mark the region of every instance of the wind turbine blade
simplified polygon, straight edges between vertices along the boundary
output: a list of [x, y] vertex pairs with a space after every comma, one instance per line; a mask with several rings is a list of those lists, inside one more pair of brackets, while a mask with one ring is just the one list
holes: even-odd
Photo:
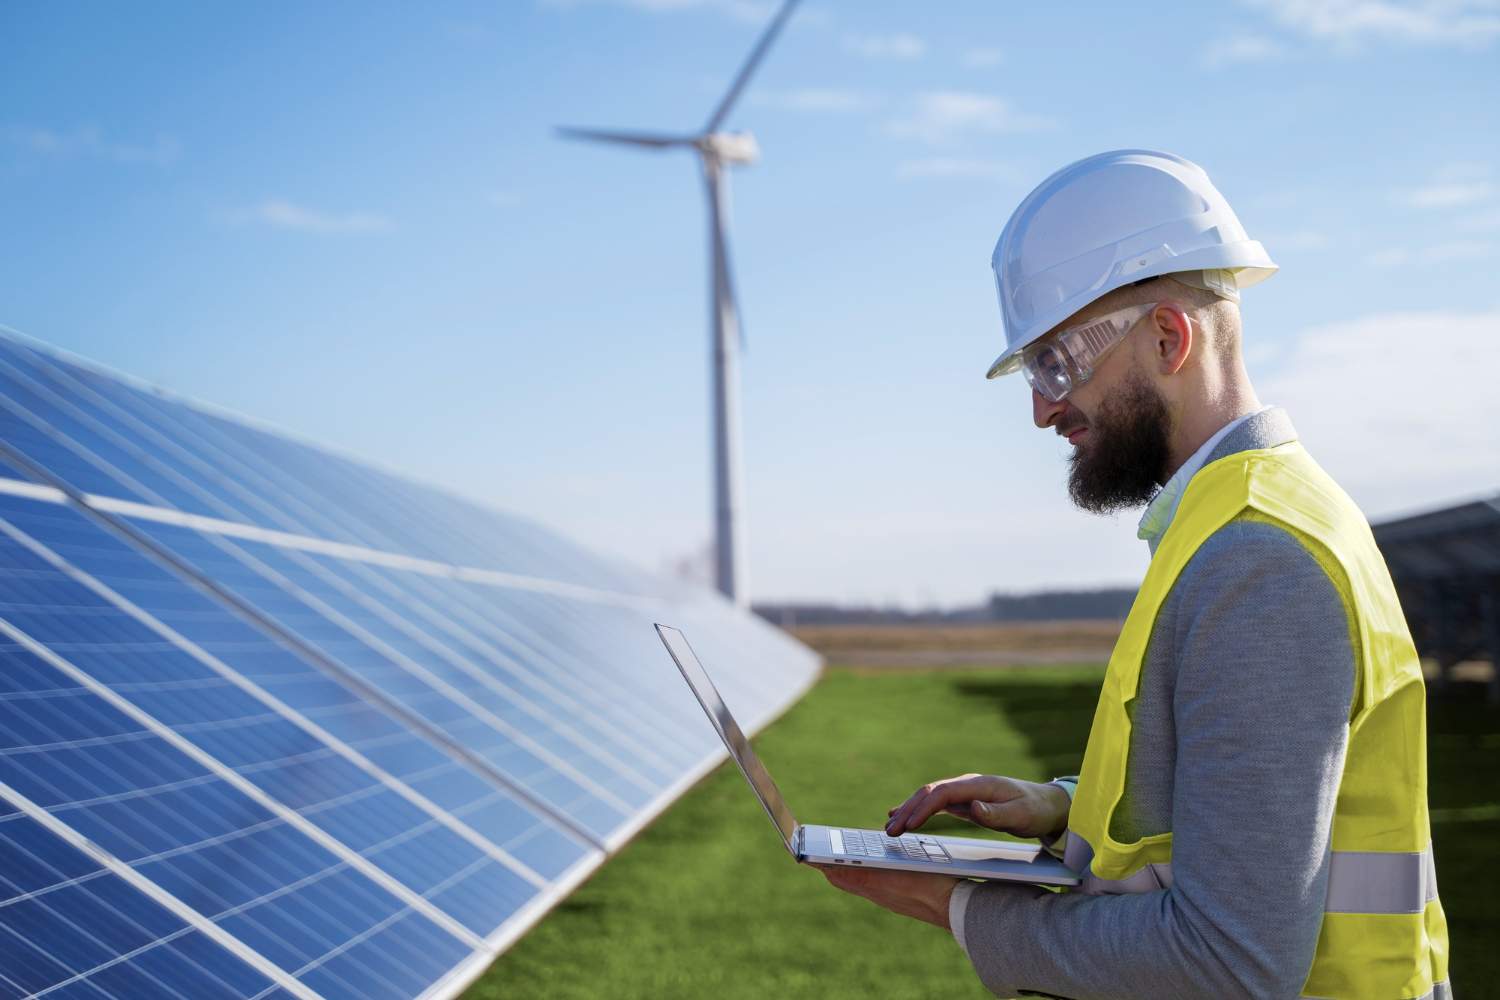
[[692, 139], [680, 136], [665, 134], [562, 127], [558, 127], [557, 132], [562, 137], [582, 140], [606, 142], [658, 149], [692, 144]]
[[786, 0], [781, 9], [766, 28], [729, 90], [704, 128], [704, 134], [711, 134], [721, 125], [791, 13], [801, 0]]

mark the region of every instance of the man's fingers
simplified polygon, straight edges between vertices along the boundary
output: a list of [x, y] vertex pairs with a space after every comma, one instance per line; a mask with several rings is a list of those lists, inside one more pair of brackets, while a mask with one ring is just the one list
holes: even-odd
[[1024, 800], [1017, 799], [1005, 802], [975, 801], [970, 808], [972, 822], [994, 829], [1011, 829], [1022, 826], [1029, 818]]
[[953, 806], [966, 806], [974, 800], [988, 798], [997, 794], [994, 777], [972, 774], [928, 784], [922, 787], [892, 813], [886, 829], [888, 835], [897, 836], [906, 831], [920, 828], [933, 814]]
[[851, 869], [834, 865], [813, 865], [820, 870], [830, 884], [841, 890], [858, 895], [866, 895], [870, 888], [870, 879], [868, 873], [863, 870]]
[[888, 821], [886, 832], [892, 836], [898, 836], [905, 831], [919, 828], [931, 814], [954, 802], [963, 800], [953, 787], [964, 779], [949, 779], [923, 786], [898, 807]]

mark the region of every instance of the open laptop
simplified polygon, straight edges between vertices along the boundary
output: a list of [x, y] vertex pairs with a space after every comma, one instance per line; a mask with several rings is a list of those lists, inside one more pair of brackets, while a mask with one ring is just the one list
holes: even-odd
[[893, 838], [877, 830], [798, 824], [777, 788], [680, 630], [657, 623], [654, 628], [781, 836], [787, 849], [797, 861], [940, 873], [952, 876], [1064, 886], [1078, 885], [1081, 880], [1076, 873], [1035, 845], [971, 838], [909, 834]]

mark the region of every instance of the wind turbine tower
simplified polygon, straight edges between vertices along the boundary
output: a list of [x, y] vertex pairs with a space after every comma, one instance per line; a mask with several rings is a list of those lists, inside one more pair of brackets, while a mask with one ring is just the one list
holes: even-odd
[[559, 128], [560, 134], [570, 138], [613, 143], [655, 150], [684, 147], [696, 149], [701, 162], [708, 202], [710, 257], [710, 332], [713, 393], [715, 556], [716, 587], [730, 600], [741, 607], [749, 603], [744, 581], [738, 388], [738, 352], [744, 344], [730, 270], [727, 236], [728, 216], [727, 166], [752, 164], [759, 158], [759, 148], [750, 132], [719, 131], [761, 61], [800, 0], [786, 0], [759, 39], [728, 90], [701, 131], [687, 135], [572, 128]]

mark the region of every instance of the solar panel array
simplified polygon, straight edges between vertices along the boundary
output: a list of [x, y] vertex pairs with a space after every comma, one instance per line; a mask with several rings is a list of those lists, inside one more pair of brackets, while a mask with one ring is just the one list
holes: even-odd
[[724, 755], [648, 625], [662, 619], [685, 628], [738, 714], [758, 729], [813, 682], [820, 664], [811, 652], [717, 596], [606, 561], [537, 526], [161, 392], [9, 334], [0, 337], [0, 997], [375, 997], [449, 996]]

